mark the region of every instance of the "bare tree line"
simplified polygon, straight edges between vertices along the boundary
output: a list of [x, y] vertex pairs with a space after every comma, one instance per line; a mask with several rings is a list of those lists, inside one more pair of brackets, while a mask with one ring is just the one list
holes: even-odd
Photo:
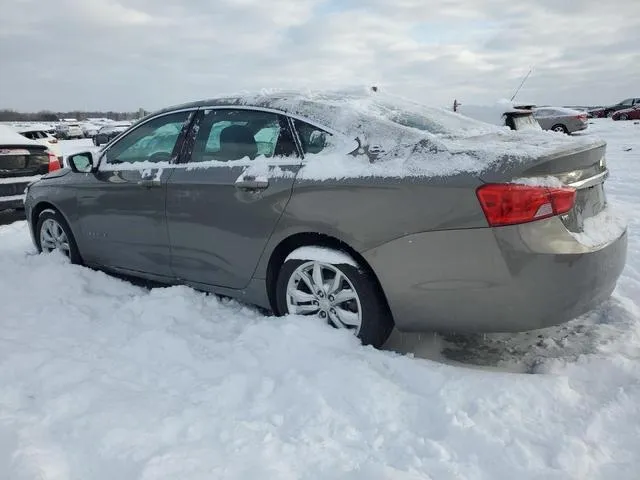
[[30, 112], [23, 112], [7, 109], [0, 109], [0, 122], [32, 121], [55, 122], [65, 118], [73, 118], [79, 120], [85, 120], [89, 118], [108, 118], [114, 120], [130, 120], [138, 118], [148, 113], [141, 109], [135, 112], [98, 111], [79, 111], [57, 112], [48, 111]]

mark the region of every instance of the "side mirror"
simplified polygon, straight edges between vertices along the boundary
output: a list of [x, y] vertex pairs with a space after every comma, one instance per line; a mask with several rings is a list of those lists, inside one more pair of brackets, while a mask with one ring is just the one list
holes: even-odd
[[82, 152], [71, 155], [66, 159], [72, 171], [78, 173], [89, 173], [93, 171], [94, 165], [94, 160], [92, 152]]

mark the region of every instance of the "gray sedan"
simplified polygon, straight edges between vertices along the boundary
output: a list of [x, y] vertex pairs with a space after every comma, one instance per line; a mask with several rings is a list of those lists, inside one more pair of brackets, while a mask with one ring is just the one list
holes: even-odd
[[279, 314], [307, 315], [354, 333], [363, 343], [381, 347], [394, 327], [407, 331], [522, 331], [562, 323], [588, 311], [609, 297], [625, 264], [627, 239], [625, 227], [590, 242], [588, 228], [594, 219], [607, 214], [605, 144], [534, 132], [511, 132], [440, 110], [374, 96], [282, 94], [206, 100], [169, 108], [148, 116], [100, 151], [79, 152], [69, 158], [71, 168], [52, 173], [29, 187], [25, 205], [34, 243], [41, 252], [61, 251], [75, 263], [170, 284], [184, 284], [261, 306]]
[[568, 134], [584, 130], [588, 127], [588, 113], [561, 107], [541, 107], [535, 109], [533, 115], [540, 125], [545, 130], [551, 130]]

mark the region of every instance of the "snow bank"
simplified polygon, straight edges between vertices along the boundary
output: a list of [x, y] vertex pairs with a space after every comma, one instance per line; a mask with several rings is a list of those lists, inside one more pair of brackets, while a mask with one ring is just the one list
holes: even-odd
[[547, 375], [518, 375], [469, 370], [362, 347], [349, 334], [304, 317], [269, 318], [248, 307], [180, 287], [147, 290], [95, 271], [71, 265], [57, 255], [34, 255], [25, 223], [0, 228], [0, 306], [0, 471], [10, 479], [57, 478], [89, 478], [94, 480], [247, 478], [310, 479], [540, 479], [633, 479], [640, 465], [637, 426], [640, 422], [640, 372], [637, 367], [637, 343], [624, 356], [594, 357], [571, 365], [551, 364]]

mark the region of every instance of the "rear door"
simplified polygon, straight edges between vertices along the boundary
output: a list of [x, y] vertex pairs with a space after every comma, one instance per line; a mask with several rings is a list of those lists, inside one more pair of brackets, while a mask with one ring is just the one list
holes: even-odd
[[167, 221], [172, 253], [172, 270], [175, 276], [188, 283], [210, 285], [239, 289], [246, 286], [250, 280], [267, 241], [284, 211], [289, 200], [296, 173], [300, 167], [300, 157], [293, 139], [290, 121], [276, 112], [236, 108], [205, 108], [199, 112], [186, 145], [184, 158], [189, 162], [181, 168], [177, 168], [167, 182]]
[[146, 121], [108, 147], [102, 155], [98, 169], [86, 182], [82, 182], [77, 188], [78, 214], [85, 246], [83, 253], [87, 262], [162, 277], [171, 277], [170, 252], [165, 214], [166, 182], [172, 172], [192, 115], [196, 112], [192, 110], [162, 114]]

